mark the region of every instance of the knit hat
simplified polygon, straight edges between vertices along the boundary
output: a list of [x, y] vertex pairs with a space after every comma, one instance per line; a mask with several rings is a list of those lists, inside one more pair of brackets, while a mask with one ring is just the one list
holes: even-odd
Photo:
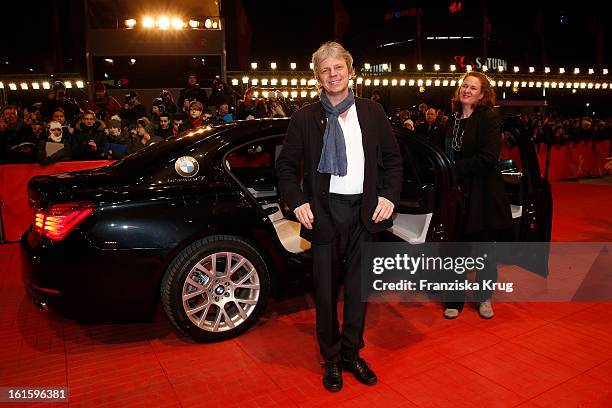
[[52, 121], [50, 122], [49, 123], [49, 129], [61, 129], [62, 127], [60, 123], [56, 121]]
[[109, 122], [109, 128], [115, 127], [116, 128], [121, 128], [121, 120], [117, 119], [111, 119]]

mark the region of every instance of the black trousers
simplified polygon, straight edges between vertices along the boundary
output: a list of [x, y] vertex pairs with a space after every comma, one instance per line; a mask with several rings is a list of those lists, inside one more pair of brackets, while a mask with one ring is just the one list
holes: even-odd
[[[361, 242], [374, 241], [374, 235], [369, 233], [364, 226], [360, 218], [361, 202], [361, 195], [344, 195], [330, 194], [330, 208], [335, 230], [335, 234], [331, 243], [322, 245], [312, 244], [314, 282], [316, 305], [316, 330], [322, 356], [326, 360], [338, 360], [343, 356], [348, 359], [353, 358], [364, 345], [363, 332], [365, 319], [366, 303], [362, 301], [360, 275], [361, 258], [360, 253]], [[344, 283], [344, 303], [342, 332], [340, 332], [337, 314], [337, 302], [339, 287]]]
[[[489, 251], [487, 263], [485, 263], [486, 267], [481, 270], [477, 270], [476, 274], [475, 281], [481, 283], [485, 280], [490, 280], [497, 283], [498, 273], [496, 255], [493, 247], [493, 251]], [[482, 242], [494, 242], [498, 239], [499, 231], [493, 230], [486, 230], [478, 233], [470, 234], [465, 234], [462, 241], [475, 243]], [[457, 291], [457, 292], [452, 293], [453, 302], [445, 302], [446, 308], [450, 308], [462, 310], [464, 306], [465, 293]], [[492, 290], [481, 290], [473, 292], [474, 300], [481, 302], [491, 299], [492, 295]], [[460, 301], [455, 301], [455, 300], [463, 299]]]

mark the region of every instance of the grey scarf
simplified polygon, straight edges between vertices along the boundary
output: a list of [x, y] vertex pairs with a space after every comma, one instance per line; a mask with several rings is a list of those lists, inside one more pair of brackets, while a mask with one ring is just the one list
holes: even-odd
[[321, 173], [329, 173], [336, 176], [345, 176], [347, 173], [347, 164], [346, 147], [343, 132], [338, 119], [339, 116], [353, 105], [355, 101], [353, 91], [349, 89], [348, 96], [341, 102], [334, 107], [324, 91], [320, 94], [320, 101], [324, 107], [327, 119], [327, 123], [324, 133], [323, 146], [317, 170]]

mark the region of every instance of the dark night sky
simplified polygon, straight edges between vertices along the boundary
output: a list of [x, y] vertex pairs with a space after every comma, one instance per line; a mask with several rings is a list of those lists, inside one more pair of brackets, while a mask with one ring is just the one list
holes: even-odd
[[[540, 46], [535, 39], [534, 17], [539, 10], [543, 10], [544, 46], [549, 63], [553, 65], [571, 64], [592, 65], [596, 63], [594, 16], [603, 15], [604, 65], [612, 54], [612, 29], [607, 25], [608, 13], [596, 2], [557, 2], [547, 5], [537, 2], [511, 1], [502, 2], [489, 0], [491, 31], [490, 54], [502, 52], [520, 63], [537, 65], [542, 61]], [[15, 2], [3, 6], [2, 43], [0, 47], [0, 73], [29, 73], [30, 68], [39, 73], [56, 71], [62, 63], [64, 72], [84, 72], [82, 0], [52, 0], [37, 3], [35, 14], [31, 2]], [[388, 41], [406, 41], [415, 38], [416, 18], [408, 17], [385, 22], [385, 13], [424, 5], [424, 14], [422, 21], [423, 35], [450, 34], [460, 32], [464, 35], [480, 36], [482, 30], [481, 1], [464, 1], [465, 11], [463, 17], [449, 17], [447, 9], [448, 1], [435, 2], [382, 0], [363, 4], [346, 0], [341, 2], [350, 16], [350, 24], [343, 41], [357, 59], [378, 58], [382, 55], [376, 45]], [[295, 61], [303, 65], [321, 42], [331, 39], [333, 30], [333, 9], [331, 1], [311, 0], [302, 2], [272, 0], [266, 1], [242, 0], [253, 32], [250, 59], [263, 62], [271, 60]], [[412, 50], [408, 47], [390, 47], [383, 52], [392, 55], [410, 58]], [[59, 5], [59, 24], [61, 28], [59, 37], [53, 37], [53, 1]], [[53, 56], [54, 44], [59, 44], [63, 58], [60, 62]], [[439, 44], [424, 43], [425, 54], [435, 52]], [[227, 27], [231, 31], [232, 18], [226, 15]], [[236, 50], [230, 47], [227, 52], [230, 60]], [[28, 16], [23, 18], [5, 18], [8, 16]], [[225, 5], [231, 5], [233, 0], [226, 0]]]

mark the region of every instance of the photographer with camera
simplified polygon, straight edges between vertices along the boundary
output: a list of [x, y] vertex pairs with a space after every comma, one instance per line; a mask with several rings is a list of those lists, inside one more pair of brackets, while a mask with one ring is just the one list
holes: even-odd
[[[222, 104], [225, 103], [229, 106], [233, 107], [235, 103], [235, 99], [233, 94], [236, 93], [224, 82], [223, 82], [219, 76], [216, 76], [213, 82], [211, 95], [208, 101], [209, 106], [214, 106], [215, 110], [219, 110]], [[239, 98], [241, 96], [237, 94]]]
[[125, 95], [124, 105], [120, 112], [120, 117], [127, 121], [129, 127], [135, 127], [138, 119], [142, 117], [146, 116], [146, 109], [144, 105], [140, 101], [138, 93], [136, 91], [132, 91]]
[[49, 121], [51, 118], [53, 113], [59, 108], [63, 109], [67, 124], [73, 126], [81, 111], [80, 107], [74, 99], [66, 96], [66, 89], [64, 83], [61, 81], [56, 81], [51, 92], [49, 92], [48, 97], [42, 104], [40, 110], [40, 114], [45, 121]]
[[208, 98], [206, 90], [200, 87], [197, 76], [196, 72], [189, 72], [187, 75], [187, 86], [180, 91], [178, 103], [178, 107], [184, 111], [187, 112], [185, 100], [189, 100], [191, 102], [196, 101], [200, 102], [204, 106], [208, 106]]
[[169, 90], [163, 89], [157, 99], [160, 99], [164, 107], [164, 112], [168, 113], [172, 115], [176, 113], [178, 109], [173, 96], [172, 92]]

